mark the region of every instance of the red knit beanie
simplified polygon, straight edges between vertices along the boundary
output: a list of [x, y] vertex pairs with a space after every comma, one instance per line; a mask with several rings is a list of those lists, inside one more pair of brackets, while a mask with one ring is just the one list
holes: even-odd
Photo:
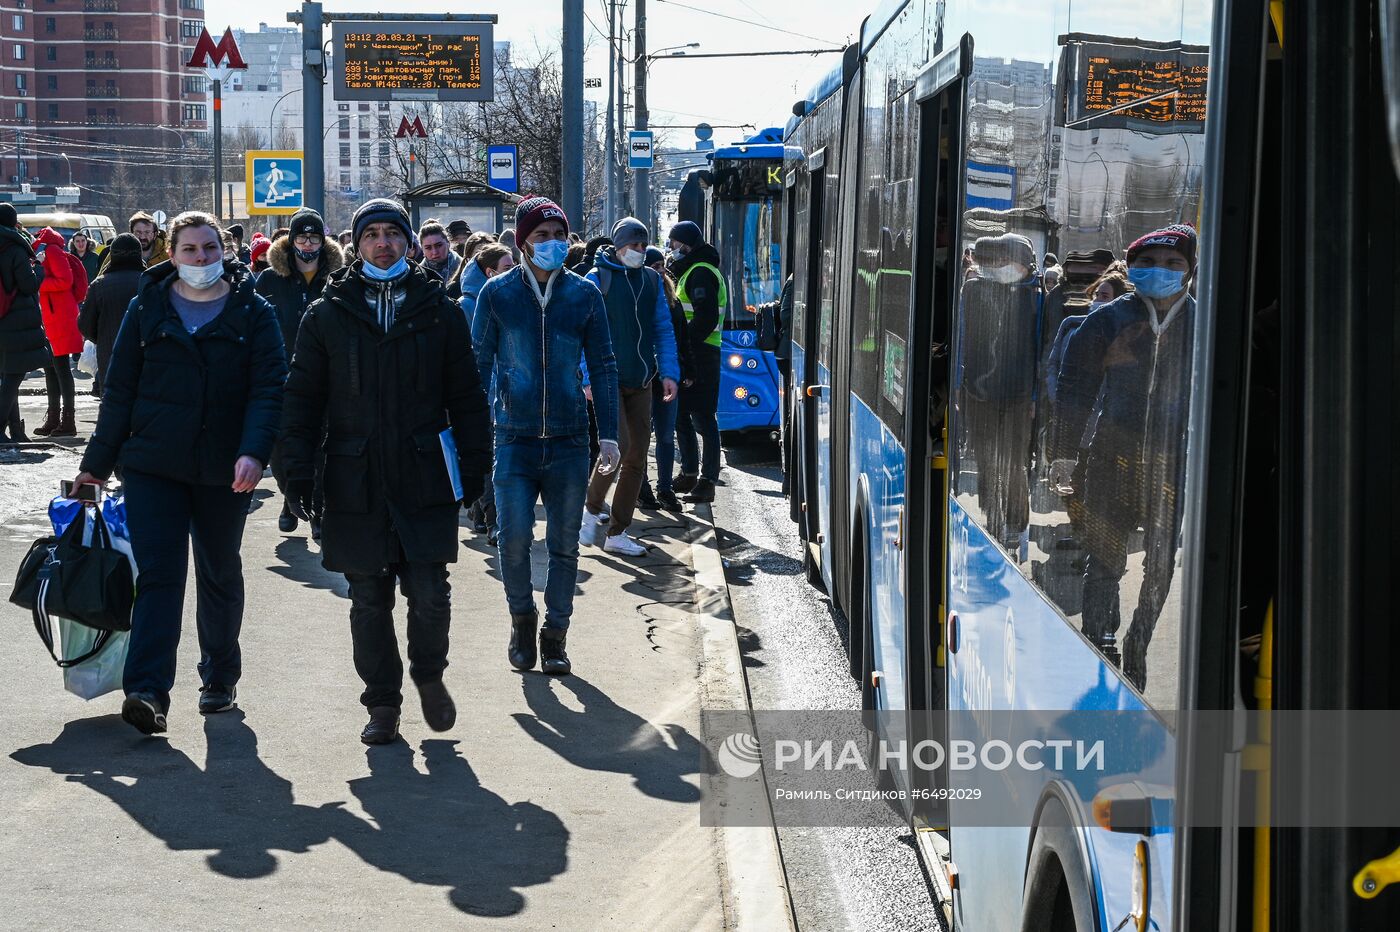
[[527, 198], [518, 205], [515, 226], [518, 244], [524, 244], [536, 227], [547, 220], [556, 220], [564, 224], [566, 234], [569, 230], [568, 220], [563, 210], [549, 198], [541, 196], [532, 196]]

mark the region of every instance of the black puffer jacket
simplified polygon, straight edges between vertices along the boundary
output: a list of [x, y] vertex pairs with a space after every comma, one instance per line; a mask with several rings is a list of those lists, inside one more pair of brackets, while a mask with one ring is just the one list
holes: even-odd
[[272, 245], [266, 255], [270, 267], [257, 277], [256, 292], [267, 299], [275, 308], [284, 338], [289, 359], [295, 346], [301, 320], [307, 308], [320, 297], [330, 275], [344, 266], [342, 250], [337, 242], [326, 238], [320, 256], [317, 271], [309, 284], [296, 266], [291, 236], [284, 236]]
[[358, 262], [332, 275], [320, 299], [311, 305], [302, 321], [287, 382], [281, 446], [286, 475], [293, 480], [313, 477], [313, 456], [325, 426], [323, 566], [336, 573], [381, 573], [399, 561], [438, 563], [456, 562], [458, 508], [438, 434], [450, 426], [456, 444], [464, 498], [477, 498], [490, 463], [491, 424], [464, 314], [444, 293], [441, 283], [414, 264], [398, 284], [405, 294], [387, 335], [367, 300]]
[[266, 465], [278, 430], [286, 365], [280, 332], [272, 307], [254, 292], [248, 276], [234, 277], [224, 311], [193, 335], [186, 330], [170, 302], [169, 290], [178, 277], [174, 265], [165, 261], [143, 274], [137, 296], [124, 318], [105, 378], [106, 384], [98, 422], [82, 461], [82, 469], [104, 480], [117, 465], [195, 485], [229, 485], [233, 482], [235, 461], [245, 454]]
[[79, 319], [79, 327], [84, 337], [96, 345], [99, 373], [104, 374], [108, 371], [113, 348], [123, 319], [128, 307], [137, 293], [144, 267], [138, 253], [132, 262], [118, 257], [110, 263], [107, 271], [98, 277], [89, 290], [83, 304]]
[[38, 300], [39, 285], [42, 280], [42, 271], [32, 264], [34, 254], [31, 246], [15, 229], [0, 226], [0, 288], [14, 295], [9, 312], [0, 322], [0, 373], [10, 374], [28, 372], [48, 364], [52, 359]]

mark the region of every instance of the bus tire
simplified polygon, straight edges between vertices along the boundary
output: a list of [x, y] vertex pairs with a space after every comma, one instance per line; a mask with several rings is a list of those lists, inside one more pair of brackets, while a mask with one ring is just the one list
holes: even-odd
[[[848, 650], [849, 672], [861, 687], [862, 708], [867, 710], [874, 707], [869, 703], [873, 697], [869, 674], [873, 667], [867, 655], [871, 622], [868, 578], [869, 556], [862, 533], [858, 532], [852, 546], [853, 566], [851, 580], [851, 609], [848, 615]], [[855, 518], [858, 528], [865, 527], [862, 513], [858, 511]]]
[[1064, 805], [1058, 798], [1052, 797], [1043, 805], [1028, 859], [1021, 925], [1022, 932], [1091, 932], [1096, 928], [1093, 890], [1084, 861], [1078, 833]]

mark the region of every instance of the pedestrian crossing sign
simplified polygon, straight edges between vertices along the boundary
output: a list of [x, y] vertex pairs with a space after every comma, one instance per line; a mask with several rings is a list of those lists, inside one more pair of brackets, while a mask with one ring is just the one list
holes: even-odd
[[303, 177], [303, 152], [299, 150], [249, 150], [245, 156], [246, 200], [248, 216], [290, 214], [304, 207]]

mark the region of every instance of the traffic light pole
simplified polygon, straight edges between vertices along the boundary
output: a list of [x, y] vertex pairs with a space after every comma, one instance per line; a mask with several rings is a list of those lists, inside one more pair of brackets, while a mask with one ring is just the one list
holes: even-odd
[[323, 27], [322, 6], [321, 2], [302, 2], [303, 52], [303, 203], [324, 216], [325, 185], [324, 180], [324, 90], [325, 62], [323, 50]]
[[583, 95], [584, 31], [583, 0], [563, 0], [563, 98], [560, 193], [562, 198], [561, 206], [575, 227], [582, 229], [584, 191], [583, 116]]
[[[647, 131], [649, 118], [647, 99], [647, 70], [648, 66], [646, 36], [646, 0], [635, 0], [635, 44], [634, 48], [635, 66], [635, 128], [640, 131]], [[637, 169], [635, 177], [635, 216], [648, 226], [655, 238], [656, 231], [652, 229], [653, 225], [649, 169]]]

